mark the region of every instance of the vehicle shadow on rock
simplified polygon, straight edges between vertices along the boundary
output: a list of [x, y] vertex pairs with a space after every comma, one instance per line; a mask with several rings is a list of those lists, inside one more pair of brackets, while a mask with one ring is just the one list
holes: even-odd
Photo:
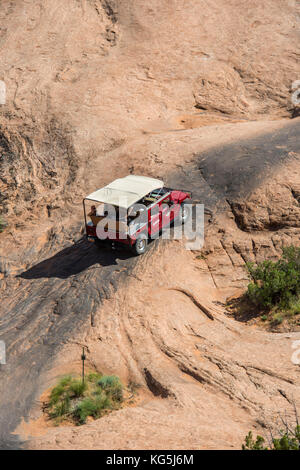
[[110, 266], [118, 266], [122, 261], [129, 262], [134, 259], [131, 252], [124, 250], [113, 250], [105, 247], [100, 248], [95, 245], [88, 242], [84, 239], [82, 239], [73, 245], [64, 249], [48, 259], [44, 260], [18, 275], [18, 277], [25, 279], [55, 278], [66, 279], [70, 277], [81, 273], [94, 266], [97, 269]]

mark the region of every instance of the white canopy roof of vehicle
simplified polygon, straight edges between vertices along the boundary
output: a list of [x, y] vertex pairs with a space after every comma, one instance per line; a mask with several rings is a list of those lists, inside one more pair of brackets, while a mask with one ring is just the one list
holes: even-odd
[[160, 180], [148, 177], [131, 175], [129, 175], [123, 178], [117, 179], [108, 185], [92, 193], [84, 199], [105, 203], [124, 208], [128, 208], [152, 191], [163, 187], [164, 183]]

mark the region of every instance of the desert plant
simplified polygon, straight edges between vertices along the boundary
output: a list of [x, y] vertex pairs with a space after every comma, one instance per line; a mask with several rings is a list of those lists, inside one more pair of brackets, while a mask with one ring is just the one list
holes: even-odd
[[258, 435], [254, 441], [253, 436], [251, 430], [246, 437], [245, 442], [242, 446], [242, 450], [300, 450], [300, 428], [297, 410], [294, 403], [294, 409], [296, 425], [292, 426], [288, 423], [287, 419], [280, 416], [281, 422], [284, 429], [279, 428], [276, 432], [277, 436], [274, 438], [274, 430], [273, 433], [270, 429], [270, 436], [268, 444], [265, 443], [265, 439], [261, 436]]
[[70, 398], [67, 396], [65, 396], [53, 406], [49, 414], [49, 416], [53, 419], [62, 417], [68, 415], [68, 414], [70, 410]]
[[85, 423], [88, 416], [95, 418], [99, 418], [107, 410], [118, 409], [123, 399], [123, 387], [118, 376], [103, 376], [97, 372], [88, 374], [84, 383], [80, 380], [69, 375], [62, 378], [52, 390], [50, 394], [49, 401], [46, 407], [49, 417], [55, 420], [56, 425], [65, 419], [73, 420], [78, 425]]
[[103, 375], [97, 372], [91, 372], [93, 373], [89, 373], [87, 377], [88, 382], [95, 383], [99, 381], [97, 380], [100, 380], [102, 376]]
[[99, 418], [104, 411], [105, 410], [110, 409], [112, 405], [110, 400], [106, 395], [101, 395], [94, 398], [88, 397], [79, 402], [75, 408], [72, 414], [77, 424], [85, 424], [88, 416], [91, 416], [95, 418]]
[[282, 314], [278, 312], [273, 315], [271, 319], [271, 323], [275, 325], [279, 325], [283, 322], [283, 318]]
[[254, 441], [252, 431], [249, 431], [249, 432], [245, 439], [245, 444], [242, 444], [242, 449], [245, 450], [268, 450], [268, 449], [265, 445], [265, 439], [261, 436], [258, 435]]
[[98, 382], [98, 384], [106, 393], [108, 395], [114, 400], [121, 402], [123, 399], [123, 388], [119, 378], [116, 376], [103, 376]]
[[247, 269], [252, 281], [248, 286], [247, 296], [254, 303], [263, 307], [271, 308], [276, 305], [284, 309], [288, 309], [290, 305], [298, 301], [300, 296], [300, 248], [291, 246], [283, 248], [282, 258], [275, 262], [269, 260], [255, 265], [252, 263], [247, 263]]
[[87, 388], [87, 383], [85, 382], [83, 383], [81, 379], [79, 380], [74, 380], [76, 379], [72, 380], [69, 386], [69, 391], [74, 397], [78, 397], [83, 396], [84, 393]]
[[5, 220], [4, 220], [2, 216], [0, 216], [0, 233], [3, 232], [4, 229], [6, 228], [7, 224]]
[[50, 396], [50, 405], [54, 405], [66, 397], [81, 397], [86, 389], [87, 385], [80, 380], [75, 379], [70, 376], [64, 376], [59, 382], [57, 386], [52, 389]]
[[72, 380], [72, 376], [66, 376], [61, 379], [60, 380], [58, 384], [52, 389], [50, 396], [50, 406], [52, 406], [58, 403], [60, 399], [61, 399], [66, 395], [67, 389]]
[[258, 435], [254, 441], [251, 430], [248, 434], [245, 439], [245, 444], [241, 445], [243, 450], [300, 450], [300, 426], [297, 426], [294, 431], [283, 432], [278, 438], [272, 438], [270, 444], [266, 445], [264, 437]]
[[292, 315], [300, 314], [300, 299], [294, 299], [294, 300], [290, 302], [290, 304], [288, 314], [294, 316]]

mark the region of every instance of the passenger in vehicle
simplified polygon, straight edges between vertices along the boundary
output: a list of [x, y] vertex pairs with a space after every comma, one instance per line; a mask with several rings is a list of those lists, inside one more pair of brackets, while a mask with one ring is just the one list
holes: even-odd
[[92, 204], [90, 212], [88, 214], [89, 217], [94, 216], [98, 215], [97, 214], [96, 207], [97, 206], [93, 205]]

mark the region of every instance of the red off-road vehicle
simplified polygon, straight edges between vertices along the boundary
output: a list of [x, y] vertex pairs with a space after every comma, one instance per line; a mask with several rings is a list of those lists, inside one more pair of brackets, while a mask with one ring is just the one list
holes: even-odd
[[[143, 254], [146, 250], [149, 239], [156, 238], [163, 229], [169, 226], [176, 219], [179, 223], [185, 223], [191, 215], [191, 204], [187, 204], [191, 199], [192, 194], [188, 191], [165, 188], [163, 181], [147, 177], [130, 175], [116, 180], [86, 197], [83, 201], [86, 234], [89, 241], [93, 241], [100, 244], [104, 242], [113, 245], [119, 244], [129, 247], [137, 255]], [[87, 201], [95, 201], [99, 206], [91, 205], [88, 214], [86, 210]], [[91, 221], [86, 221], [88, 216]]]

